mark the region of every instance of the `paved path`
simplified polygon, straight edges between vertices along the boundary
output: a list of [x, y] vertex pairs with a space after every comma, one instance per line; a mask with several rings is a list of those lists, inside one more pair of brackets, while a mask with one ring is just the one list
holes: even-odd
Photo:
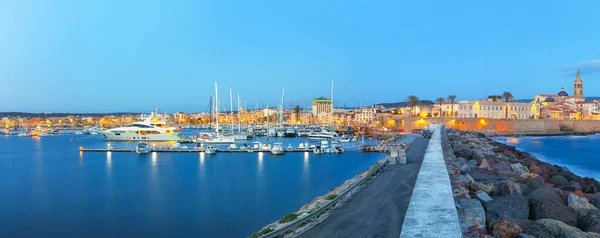
[[408, 210], [405, 215], [405, 218], [402, 229], [401, 238], [412, 238], [429, 237], [452, 238], [462, 236], [458, 216], [453, 198], [450, 181], [443, 155], [441, 140], [443, 127], [439, 126], [434, 132], [422, 163], [414, 189]]
[[407, 164], [400, 165], [400, 164], [387, 167], [383, 173], [341, 208], [335, 210], [331, 216], [321, 223], [300, 235], [300, 237], [390, 237], [399, 238], [405, 214], [407, 210], [420, 167], [429, 141], [419, 136], [413, 136], [408, 140], [414, 140], [411, 146], [407, 152]]

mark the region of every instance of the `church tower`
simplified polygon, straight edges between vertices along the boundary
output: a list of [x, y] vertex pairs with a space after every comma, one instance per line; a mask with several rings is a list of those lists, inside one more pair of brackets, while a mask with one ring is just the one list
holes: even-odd
[[583, 92], [583, 83], [581, 79], [579, 69], [577, 69], [576, 78], [574, 82], [574, 93], [573, 97], [577, 98], [584, 99]]

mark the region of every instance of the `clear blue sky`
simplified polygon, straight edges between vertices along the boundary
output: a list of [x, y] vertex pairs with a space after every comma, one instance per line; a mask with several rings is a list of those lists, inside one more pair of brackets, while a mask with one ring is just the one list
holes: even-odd
[[581, 67], [585, 96], [600, 96], [600, 27], [599, 1], [363, 1], [228, 1], [224, 0], [206, 1], [132, 1], [0, 0], [0, 111], [51, 112], [86, 112], [147, 111], [159, 103], [166, 112], [207, 110], [210, 95], [214, 94], [213, 81], [218, 80], [224, 101], [228, 102], [228, 87], [232, 86], [249, 105], [273, 103], [280, 101], [282, 87], [286, 89], [286, 100], [296, 104], [322, 95], [329, 96], [331, 79], [335, 79], [335, 104], [353, 106], [383, 102], [403, 101], [412, 93], [425, 100], [456, 93], [459, 99], [476, 99], [510, 90], [516, 98], [532, 98], [538, 93], [556, 93], [564, 86], [571, 94], [574, 68]]

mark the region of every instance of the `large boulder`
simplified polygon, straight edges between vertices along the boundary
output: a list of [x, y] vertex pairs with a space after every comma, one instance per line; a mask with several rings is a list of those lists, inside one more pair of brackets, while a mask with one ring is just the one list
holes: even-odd
[[569, 182], [564, 176], [560, 175], [554, 175], [547, 181], [557, 186], [560, 186], [568, 183]]
[[531, 235], [535, 237], [552, 237], [552, 235], [548, 229], [543, 225], [535, 221], [530, 220], [526, 219], [525, 220], [512, 218], [505, 218], [503, 219], [513, 224], [517, 225], [522, 229], [522, 233], [525, 233]]
[[521, 227], [517, 224], [512, 223], [508, 220], [506, 219], [502, 219], [493, 225], [492, 232], [493, 236], [496, 237], [514, 237], [519, 234], [523, 231]]
[[519, 163], [510, 164], [513, 171], [520, 175], [525, 174], [523, 173], [528, 173], [529, 171], [527, 167]]
[[588, 210], [580, 210], [578, 216], [578, 227], [582, 230], [584, 231], [600, 233], [600, 210], [595, 209], [590, 209]]
[[485, 203], [484, 205], [486, 209], [487, 221], [487, 226], [489, 230], [492, 230], [494, 225], [502, 219], [508, 217], [524, 220], [529, 219], [529, 202], [527, 197], [520, 195], [509, 195], [507, 196], [503, 196], [493, 197], [493, 200]]
[[490, 168], [490, 166], [487, 160], [488, 159], [483, 159], [479, 166], [480, 169], [484, 169], [486, 170]]
[[549, 185], [547, 185], [534, 190], [529, 194], [529, 196], [531, 203], [531, 219], [537, 220], [547, 218], [561, 221], [573, 226], [577, 226], [577, 212], [572, 208], [566, 206], [564, 200], [560, 196], [556, 190]]
[[522, 193], [522, 191], [520, 185], [516, 183], [513, 179], [510, 179], [503, 183], [500, 190], [502, 196], [503, 195], [521, 195]]
[[550, 232], [554, 237], [569, 238], [600, 238], [600, 234], [596, 233], [588, 232], [584, 232], [577, 228], [569, 225], [561, 221], [550, 219], [541, 219], [537, 221], [545, 226]]
[[569, 193], [568, 198], [568, 206], [576, 210], [585, 209], [592, 209], [596, 210], [597, 208], [591, 204], [590, 204], [586, 198], [578, 196], [572, 193]]
[[490, 166], [492, 170], [501, 171], [512, 171], [512, 168], [510, 164], [508, 163], [503, 161], [499, 161], [499, 162], [491, 164]]
[[471, 237], [471, 236], [479, 234], [486, 234], [486, 220], [485, 211], [479, 201], [474, 199], [460, 199], [458, 206], [458, 211], [460, 222], [461, 229], [464, 235]]

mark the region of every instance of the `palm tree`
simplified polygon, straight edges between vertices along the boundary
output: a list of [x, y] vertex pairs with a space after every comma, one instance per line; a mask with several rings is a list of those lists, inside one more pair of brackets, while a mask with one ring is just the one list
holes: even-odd
[[407, 97], [408, 106], [411, 107], [411, 113], [414, 117], [414, 107], [418, 105], [419, 103], [419, 99], [418, 97], [414, 95], [411, 95]]
[[456, 95], [449, 95], [447, 99], [447, 100], [451, 102], [451, 106], [450, 113], [452, 116], [453, 118], [454, 116], [453, 105], [455, 101], [456, 97]]
[[442, 117], [442, 111], [443, 113], [442, 106], [442, 105], [445, 101], [446, 100], [442, 97], [438, 97], [436, 100], [436, 101], [439, 105], [439, 111], [440, 109], [439, 116], [440, 117]]
[[510, 92], [506, 91], [502, 94], [502, 97], [505, 101], [506, 102], [505, 111], [505, 118], [509, 119], [508, 118], [508, 104], [509, 100], [510, 100], [514, 98], [512, 94]]
[[296, 121], [298, 122], [300, 121], [300, 117], [301, 109], [299, 105], [297, 105], [294, 110], [295, 112]]

